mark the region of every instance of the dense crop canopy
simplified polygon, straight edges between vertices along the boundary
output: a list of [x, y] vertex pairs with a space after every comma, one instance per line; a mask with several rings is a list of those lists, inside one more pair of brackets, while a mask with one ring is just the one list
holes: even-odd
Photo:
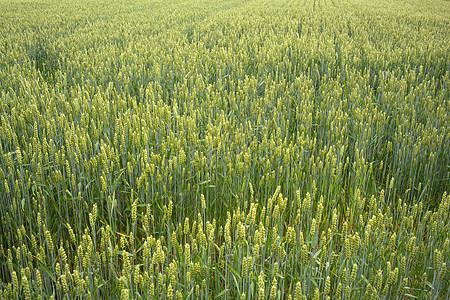
[[82, 0], [40, 1], [0, 0], [0, 299], [149, 299], [153, 298], [200, 299], [359, 299], [450, 298], [450, 222], [450, 103], [449, 98], [450, 2], [437, 0], [347, 0], [293, 1], [237, 0], [143, 1]]

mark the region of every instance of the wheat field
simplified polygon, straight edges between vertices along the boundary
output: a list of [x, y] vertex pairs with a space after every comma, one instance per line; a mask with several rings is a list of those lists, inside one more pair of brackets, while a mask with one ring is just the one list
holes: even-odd
[[0, 0], [0, 299], [440, 299], [450, 299], [450, 64], [450, 2], [438, 0], [272, 0], [146, 0], [124, 1], [100, 0]]

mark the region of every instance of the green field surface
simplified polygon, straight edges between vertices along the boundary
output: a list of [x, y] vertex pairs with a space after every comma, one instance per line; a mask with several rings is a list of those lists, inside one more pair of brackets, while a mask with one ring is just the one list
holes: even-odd
[[156, 1], [66, 0], [0, 0], [0, 299], [378, 299], [450, 299], [450, 0], [303, 0]]

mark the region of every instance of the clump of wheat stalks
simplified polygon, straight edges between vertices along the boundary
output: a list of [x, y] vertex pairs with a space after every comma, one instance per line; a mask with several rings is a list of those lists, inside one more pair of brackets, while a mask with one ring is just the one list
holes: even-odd
[[[255, 201], [243, 209], [238, 208], [229, 213], [224, 227], [218, 225], [215, 219], [207, 220], [199, 214], [192, 219], [186, 218], [184, 224], [176, 223], [169, 208], [162, 222], [169, 232], [157, 232], [146, 230], [137, 234], [135, 229], [123, 232], [115, 232], [107, 225], [102, 225], [96, 218], [96, 207], [91, 208], [92, 222], [84, 228], [82, 235], [59, 245], [51, 245], [52, 236], [44, 230], [39, 242], [33, 243], [23, 237], [28, 236], [24, 230], [18, 231], [20, 245], [6, 250], [6, 263], [11, 281], [4, 283], [1, 295], [5, 298], [45, 299], [53, 295], [59, 298], [119, 296], [123, 299], [166, 297], [172, 299], [223, 297], [223, 298], [302, 299], [310, 295], [325, 298], [332, 296], [346, 298], [390, 298], [400, 296], [439, 297], [448, 294], [449, 270], [447, 265], [450, 255], [448, 231], [450, 226], [450, 196], [444, 195], [438, 209], [432, 212], [424, 210], [421, 203], [412, 207], [400, 201], [395, 205], [373, 208], [367, 202], [356, 215], [352, 209], [322, 211], [321, 203], [316, 207], [302, 213], [304, 207], [309, 206], [308, 196], [296, 202], [287, 200], [278, 190], [268, 201], [271, 206], [259, 207]], [[143, 231], [145, 223], [152, 229], [156, 222], [144, 207], [137, 209], [136, 227]], [[70, 235], [71, 226], [62, 229]]]
[[163, 298], [296, 299], [449, 297], [449, 253], [448, 196], [450, 155], [448, 38], [448, 2], [435, 0], [414, 2], [374, 0], [279, 2], [260, 1], [133, 1], [125, 3], [64, 0], [59, 3], [1, 3], [0, 84], [0, 289], [2, 298]]

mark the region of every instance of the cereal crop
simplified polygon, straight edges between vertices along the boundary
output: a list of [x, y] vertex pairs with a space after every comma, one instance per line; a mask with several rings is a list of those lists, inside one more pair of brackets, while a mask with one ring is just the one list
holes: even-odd
[[138, 0], [132, 1], [94, 0], [0, 0], [0, 299], [450, 299], [450, 269], [450, 2], [441, 0], [300, 0]]

